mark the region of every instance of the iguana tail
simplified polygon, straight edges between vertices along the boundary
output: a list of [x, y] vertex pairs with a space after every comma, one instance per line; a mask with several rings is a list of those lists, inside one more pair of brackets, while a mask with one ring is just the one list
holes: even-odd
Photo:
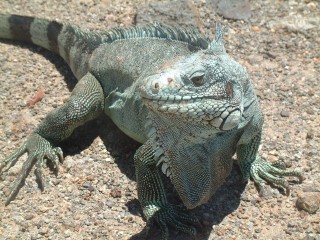
[[0, 14], [0, 38], [24, 41], [29, 42], [42, 47], [58, 54], [66, 61], [77, 78], [80, 79], [87, 71], [89, 58], [94, 49], [102, 43], [102, 38], [100, 34], [80, 30], [79, 27], [73, 25], [60, 23], [56, 21], [51, 21], [44, 19], [24, 16]]

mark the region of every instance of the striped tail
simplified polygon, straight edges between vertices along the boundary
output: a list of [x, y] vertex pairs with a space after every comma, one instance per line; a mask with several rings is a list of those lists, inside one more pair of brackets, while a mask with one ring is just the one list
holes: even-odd
[[102, 41], [100, 35], [96, 33], [91, 33], [87, 31], [81, 31], [79, 27], [68, 24], [63, 24], [56, 21], [51, 21], [39, 18], [15, 15], [0, 14], [0, 38], [2, 38], [30, 42], [58, 54], [66, 61], [77, 78], [80, 79], [88, 71], [88, 62], [92, 52], [100, 45]]

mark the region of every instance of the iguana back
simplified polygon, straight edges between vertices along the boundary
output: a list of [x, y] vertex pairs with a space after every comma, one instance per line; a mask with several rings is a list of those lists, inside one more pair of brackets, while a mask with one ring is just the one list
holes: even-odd
[[[133, 52], [130, 57], [128, 56], [124, 59], [118, 57], [115, 62], [135, 58], [134, 60], [141, 59], [142, 66], [138, 65], [144, 70], [146, 66], [151, 67], [157, 63], [164, 62], [174, 57], [174, 55], [181, 55], [207, 48], [210, 42], [208, 38], [204, 37], [194, 30], [172, 27], [162, 24], [150, 24], [144, 27], [132, 27], [127, 29], [117, 28], [99, 32], [89, 31], [67, 23], [66, 24], [39, 18], [15, 15], [0, 14], [0, 38], [30, 42], [58, 54], [67, 62], [75, 76], [79, 79], [84, 76], [89, 69], [89, 60], [94, 51], [103, 44], [102, 48], [106, 48], [114, 42], [118, 42], [118, 47], [111, 49], [109, 55], [104, 57], [114, 60], [114, 57], [118, 55]], [[156, 53], [154, 57], [158, 62], [152, 62], [150, 58]], [[165, 40], [172, 40], [175, 44], [170, 44]], [[161, 47], [161, 42], [166, 42]], [[123, 46], [122, 50], [119, 46]], [[153, 49], [156, 47], [160, 49]]]

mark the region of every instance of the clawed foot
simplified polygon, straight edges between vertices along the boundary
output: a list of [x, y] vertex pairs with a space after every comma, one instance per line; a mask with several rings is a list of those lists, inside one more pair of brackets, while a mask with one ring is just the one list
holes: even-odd
[[8, 205], [16, 196], [24, 184], [26, 178], [30, 172], [33, 166], [36, 165], [35, 175], [40, 189], [43, 191], [44, 189], [44, 182], [42, 173], [42, 169], [46, 159], [50, 160], [52, 163], [57, 173], [58, 171], [59, 161], [62, 162], [63, 160], [63, 155], [62, 151], [59, 147], [55, 148], [48, 141], [37, 134], [32, 134], [24, 144], [11, 156], [0, 163], [0, 174], [8, 171], [12, 167], [16, 164], [19, 159], [23, 154], [28, 153], [28, 158], [23, 164], [22, 169], [20, 173], [14, 183], [8, 198], [7, 199], [5, 205]]
[[303, 176], [301, 172], [290, 170], [286, 170], [286, 167], [284, 163], [280, 161], [273, 163], [272, 163], [265, 161], [260, 160], [262, 159], [258, 159], [252, 163], [250, 171], [251, 176], [260, 189], [260, 195], [263, 195], [264, 189], [264, 185], [268, 182], [282, 187], [286, 189], [286, 194], [289, 195], [290, 193], [290, 189], [288, 181], [283, 178], [285, 176], [293, 176], [298, 178], [300, 184], [303, 180]]
[[162, 240], [167, 240], [169, 236], [169, 226], [173, 227], [182, 232], [187, 233], [195, 237], [197, 231], [194, 226], [199, 226], [200, 224], [197, 218], [187, 213], [187, 209], [183, 206], [178, 206], [167, 204], [156, 212], [148, 219], [147, 224], [147, 234], [149, 234], [150, 230], [153, 228], [155, 223], [160, 227], [162, 234]]

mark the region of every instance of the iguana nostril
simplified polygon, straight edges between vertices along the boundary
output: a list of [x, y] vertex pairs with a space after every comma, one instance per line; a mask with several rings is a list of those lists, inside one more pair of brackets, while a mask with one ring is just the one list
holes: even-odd
[[154, 82], [153, 82], [151, 86], [152, 86], [151, 89], [152, 93], [154, 94], [158, 94], [158, 93], [160, 90], [160, 85], [158, 81]]
[[167, 78], [168, 83], [171, 84], [169, 83], [173, 82], [173, 78]]

